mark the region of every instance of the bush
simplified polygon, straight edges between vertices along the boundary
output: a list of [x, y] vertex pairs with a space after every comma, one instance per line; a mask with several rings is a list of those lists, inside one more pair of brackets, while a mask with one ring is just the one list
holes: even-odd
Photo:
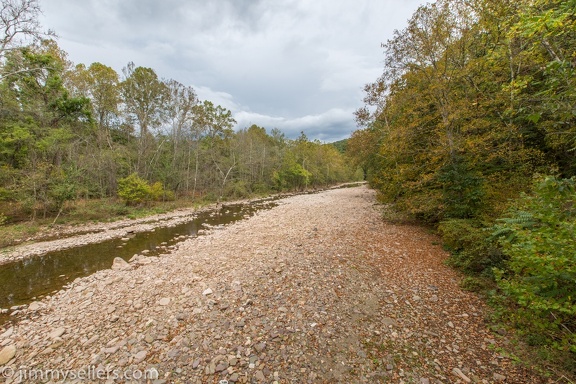
[[504, 268], [495, 270], [498, 285], [505, 296], [518, 310], [506, 312], [522, 332], [533, 339], [546, 340], [546, 344], [574, 355], [576, 349], [576, 191], [574, 178], [561, 180], [551, 176], [536, 184], [533, 194], [521, 196], [510, 208], [505, 218], [498, 220], [498, 224], [493, 227], [493, 234], [503, 248], [503, 252], [509, 259]]
[[175, 199], [175, 195], [173, 191], [165, 190], [163, 186], [160, 182], [156, 182], [150, 186], [150, 199], [156, 201], [174, 201]]
[[124, 200], [127, 205], [137, 205], [150, 200], [152, 189], [145, 180], [139, 177], [136, 173], [132, 173], [132, 174], [122, 179], [118, 179], [118, 196]]
[[224, 197], [229, 198], [237, 199], [249, 197], [251, 195], [250, 191], [250, 187], [246, 181], [234, 181], [236, 182], [229, 183], [226, 187], [224, 191]]
[[502, 265], [504, 257], [497, 244], [489, 238], [489, 234], [483, 224], [475, 220], [467, 219], [450, 219], [441, 222], [438, 227], [443, 239], [444, 245], [452, 253], [448, 263], [453, 266], [461, 269], [465, 272], [478, 275], [482, 274], [488, 277], [492, 277], [492, 269]]
[[175, 201], [175, 195], [173, 191], [169, 191], [164, 189], [163, 185], [159, 182], [149, 185], [147, 181], [141, 178], [135, 173], [133, 173], [125, 178], [118, 180], [118, 196], [124, 200], [127, 205], [136, 205], [151, 201]]

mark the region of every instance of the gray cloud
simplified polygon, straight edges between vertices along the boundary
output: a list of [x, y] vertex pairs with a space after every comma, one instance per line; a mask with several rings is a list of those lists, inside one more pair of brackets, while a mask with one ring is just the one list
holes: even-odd
[[42, 21], [45, 27], [52, 28], [60, 35], [59, 43], [74, 62], [88, 64], [99, 61], [119, 71], [129, 62], [153, 68], [161, 77], [172, 78], [196, 88], [200, 96], [220, 104], [232, 110], [241, 127], [251, 121], [267, 128], [279, 127], [292, 137], [304, 129], [310, 138], [330, 140], [347, 136], [354, 128], [352, 111], [361, 106], [363, 84], [375, 80], [381, 71], [383, 59], [380, 44], [390, 38], [394, 29], [403, 27], [407, 19], [423, 0], [314, 0], [277, 0], [273, 1], [231, 0], [206, 1], [196, 0], [39, 0], [45, 15]]

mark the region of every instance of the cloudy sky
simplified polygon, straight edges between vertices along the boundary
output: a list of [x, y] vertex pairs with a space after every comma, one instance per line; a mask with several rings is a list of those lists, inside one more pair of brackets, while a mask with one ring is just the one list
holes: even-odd
[[390, 38], [394, 30], [404, 28], [407, 20], [424, 0], [81, 0], [38, 0], [43, 11], [42, 26], [56, 31], [60, 46], [74, 63], [100, 62], [120, 71], [131, 60], [137, 65], [153, 68], [161, 78], [177, 80], [195, 88], [200, 98], [210, 100], [231, 110], [240, 128], [255, 124], [271, 129], [277, 127], [293, 138], [303, 130], [310, 138], [328, 142], [346, 138], [355, 128], [353, 111], [362, 106], [363, 85], [376, 79], [382, 71], [383, 55], [380, 44]]

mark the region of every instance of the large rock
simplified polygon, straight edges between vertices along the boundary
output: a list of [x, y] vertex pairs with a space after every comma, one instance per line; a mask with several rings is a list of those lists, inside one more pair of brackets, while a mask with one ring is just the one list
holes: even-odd
[[16, 352], [16, 346], [14, 345], [9, 345], [5, 347], [0, 351], [0, 366], [4, 365], [10, 361], [15, 356]]
[[123, 259], [119, 257], [115, 257], [113, 261], [112, 269], [115, 270], [124, 270], [129, 269], [131, 268], [129, 264]]

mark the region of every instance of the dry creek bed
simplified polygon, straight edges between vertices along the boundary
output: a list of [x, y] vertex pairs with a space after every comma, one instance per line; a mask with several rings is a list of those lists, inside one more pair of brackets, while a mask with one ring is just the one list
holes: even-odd
[[[33, 382], [22, 372], [48, 370], [107, 372], [159, 372], [155, 383], [351, 383], [543, 383], [547, 381], [497, 352], [508, 345], [506, 337], [492, 333], [484, 320], [487, 309], [478, 297], [459, 288], [460, 276], [442, 263], [447, 255], [437, 243], [438, 239], [422, 228], [384, 223], [373, 191], [364, 186], [285, 198], [274, 208], [201, 237], [186, 240], [170, 254], [159, 257], [137, 258], [131, 263], [116, 261], [114, 267], [74, 281], [55, 295], [33, 303], [18, 314], [17, 324], [0, 327], [0, 383]], [[65, 382], [87, 382], [80, 379]]]

